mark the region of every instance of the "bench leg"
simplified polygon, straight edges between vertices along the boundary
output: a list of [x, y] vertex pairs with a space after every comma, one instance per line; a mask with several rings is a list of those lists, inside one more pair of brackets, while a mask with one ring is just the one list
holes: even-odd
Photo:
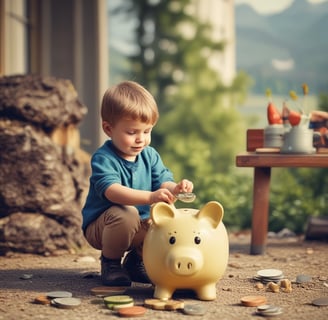
[[251, 244], [251, 248], [250, 253], [256, 255], [265, 253], [265, 249], [267, 237], [268, 229], [269, 202], [270, 183], [271, 168], [269, 167], [254, 167], [254, 177], [253, 200], [252, 225]]

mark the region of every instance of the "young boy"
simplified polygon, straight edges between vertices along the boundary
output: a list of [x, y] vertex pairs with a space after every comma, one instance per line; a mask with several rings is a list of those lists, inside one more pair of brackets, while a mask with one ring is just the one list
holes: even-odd
[[[175, 195], [181, 192], [191, 192], [193, 188], [193, 183], [185, 179], [178, 183], [174, 182], [172, 173], [164, 165], [160, 156], [155, 149], [149, 146], [151, 139], [151, 132], [159, 117], [157, 105], [152, 95], [143, 86], [131, 81], [125, 81], [105, 91], [101, 107], [102, 129], [109, 138], [93, 155], [91, 161], [92, 173], [90, 179], [90, 186], [85, 205], [82, 211], [83, 219], [82, 229], [87, 240], [92, 247], [101, 250], [101, 277], [104, 285], [113, 286], [131, 286], [131, 281], [142, 282], [150, 282], [144, 268], [141, 252], [143, 240], [150, 222], [149, 217], [150, 205], [161, 201], [172, 203], [176, 200]], [[129, 252], [121, 265], [121, 260], [127, 251]]]

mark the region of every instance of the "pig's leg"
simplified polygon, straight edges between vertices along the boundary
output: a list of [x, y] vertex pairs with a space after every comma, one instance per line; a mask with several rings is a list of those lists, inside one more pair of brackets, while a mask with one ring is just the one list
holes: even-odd
[[175, 289], [164, 287], [163, 287], [156, 285], [155, 288], [154, 293], [154, 297], [158, 299], [170, 299], [172, 297], [174, 290]]
[[200, 287], [195, 289], [197, 296], [200, 300], [215, 300], [216, 298], [216, 283], [212, 283], [210, 284], [204, 285]]

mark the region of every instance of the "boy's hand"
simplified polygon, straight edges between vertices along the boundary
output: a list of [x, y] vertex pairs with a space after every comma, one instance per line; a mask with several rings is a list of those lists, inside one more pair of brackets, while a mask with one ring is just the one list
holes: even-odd
[[164, 202], [171, 204], [172, 203], [176, 200], [175, 196], [166, 188], [161, 188], [153, 192], [151, 192], [151, 203]]
[[186, 179], [184, 179], [180, 181], [174, 189], [174, 194], [189, 192], [192, 192], [193, 190], [193, 183], [190, 181]]

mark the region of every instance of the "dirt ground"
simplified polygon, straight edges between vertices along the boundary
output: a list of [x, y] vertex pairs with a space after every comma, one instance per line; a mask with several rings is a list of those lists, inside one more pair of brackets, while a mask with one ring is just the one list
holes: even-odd
[[[249, 234], [230, 234], [230, 252], [229, 263], [225, 275], [217, 284], [217, 300], [207, 302], [197, 300], [191, 292], [185, 291], [176, 291], [174, 298], [184, 300], [186, 304], [195, 303], [200, 304], [207, 310], [204, 316], [188, 316], [179, 311], [161, 311], [149, 309], [141, 318], [148, 319], [204, 319], [212, 320], [257, 319], [261, 318], [255, 312], [257, 307], [245, 307], [239, 302], [242, 297], [250, 295], [261, 295], [267, 297], [268, 303], [281, 307], [284, 313], [275, 317], [279, 319], [315, 320], [328, 319], [328, 306], [319, 307], [311, 304], [314, 299], [322, 297], [328, 297], [328, 242], [305, 242], [302, 237], [297, 237], [277, 239], [269, 239], [265, 255], [255, 256], [249, 254], [249, 247], [250, 239]], [[99, 274], [99, 252], [89, 248], [85, 248], [79, 252], [46, 257], [27, 254], [12, 254], [0, 258], [0, 319], [50, 319], [100, 319], [119, 319], [118, 315], [104, 306], [102, 299], [91, 294], [91, 289], [101, 285]], [[266, 287], [257, 291], [253, 277], [259, 269], [281, 269], [288, 280], [294, 281], [298, 275], [307, 275], [311, 277], [310, 281], [303, 283], [292, 282], [292, 292], [288, 293], [282, 292], [275, 293], [266, 291]], [[34, 298], [52, 291], [70, 291], [74, 297], [82, 299], [81, 305], [74, 309], [62, 309], [47, 305], [34, 304]], [[147, 298], [152, 298], [153, 288], [135, 284], [124, 294], [132, 295], [136, 305], [142, 305]]]

